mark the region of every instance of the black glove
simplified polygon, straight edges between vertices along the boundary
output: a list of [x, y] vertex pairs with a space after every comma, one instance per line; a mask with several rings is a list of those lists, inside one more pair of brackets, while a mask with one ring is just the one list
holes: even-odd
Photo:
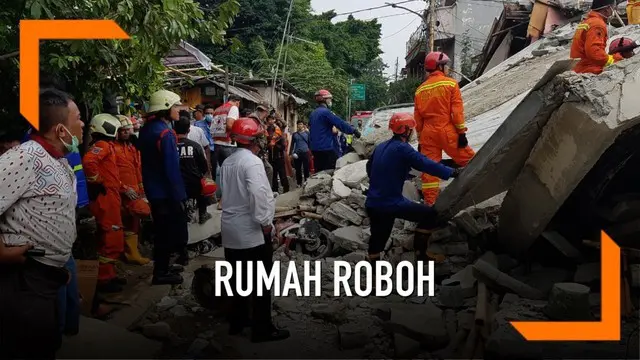
[[103, 184], [93, 183], [89, 183], [87, 186], [87, 191], [89, 198], [89, 200], [94, 201], [98, 198], [99, 195], [106, 195], [107, 191]]
[[465, 148], [467, 145], [468, 147], [468, 141], [466, 137], [466, 134], [462, 133], [463, 134], [459, 134], [458, 141], [458, 148]]
[[459, 177], [460, 173], [462, 172], [464, 168], [460, 167], [459, 168], [455, 168], [453, 171], [452, 175], [451, 176], [452, 178], [456, 178]]
[[357, 139], [361, 138], [361, 132], [360, 134], [359, 130], [355, 129], [353, 134]]

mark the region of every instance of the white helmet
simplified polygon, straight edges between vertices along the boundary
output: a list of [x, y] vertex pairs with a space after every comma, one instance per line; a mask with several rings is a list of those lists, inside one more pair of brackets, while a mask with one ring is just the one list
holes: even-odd
[[131, 129], [133, 128], [133, 124], [130, 118], [124, 115], [117, 115], [118, 120], [120, 121], [121, 127], [121, 128], [126, 129]]
[[116, 138], [118, 130], [121, 126], [120, 122], [117, 118], [109, 114], [103, 113], [95, 116], [91, 119], [90, 126], [90, 134], [98, 133], [111, 138]]
[[175, 105], [182, 105], [180, 96], [173, 92], [166, 90], [159, 90], [154, 93], [150, 96], [149, 107], [148, 113], [154, 113], [159, 111], [168, 110]]

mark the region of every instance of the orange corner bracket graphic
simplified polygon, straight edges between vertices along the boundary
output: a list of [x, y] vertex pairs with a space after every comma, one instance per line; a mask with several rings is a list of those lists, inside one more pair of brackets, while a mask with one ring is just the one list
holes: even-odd
[[601, 286], [602, 290], [601, 309], [601, 320], [594, 322], [510, 322], [526, 340], [533, 341], [619, 341], [621, 337], [620, 323], [621, 309], [621, 274], [620, 247], [603, 231], [601, 237]]
[[39, 129], [39, 40], [84, 40], [107, 39], [130, 39], [129, 35], [113, 20], [20, 20], [20, 112], [35, 129]]

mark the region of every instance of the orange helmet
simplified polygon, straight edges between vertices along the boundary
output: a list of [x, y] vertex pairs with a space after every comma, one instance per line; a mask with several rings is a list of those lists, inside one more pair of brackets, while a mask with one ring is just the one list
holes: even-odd
[[316, 101], [319, 102], [323, 102], [323, 101], [328, 99], [332, 99], [332, 95], [328, 90], [322, 89], [320, 90], [318, 90], [314, 95]]
[[391, 118], [389, 125], [389, 129], [395, 134], [401, 135], [405, 134], [408, 130], [416, 128], [416, 122], [412, 114], [408, 113], [394, 113]]
[[612, 41], [609, 47], [609, 54], [612, 55], [618, 53], [623, 53], [631, 51], [640, 46], [637, 42], [629, 38], [623, 37], [618, 38]]
[[251, 118], [240, 118], [234, 122], [231, 131], [231, 135], [235, 141], [242, 144], [249, 145], [257, 137], [263, 133], [263, 129]]
[[425, 57], [424, 67], [426, 71], [435, 71], [439, 65], [443, 65], [449, 63], [450, 59], [445, 53], [441, 52], [431, 52]]

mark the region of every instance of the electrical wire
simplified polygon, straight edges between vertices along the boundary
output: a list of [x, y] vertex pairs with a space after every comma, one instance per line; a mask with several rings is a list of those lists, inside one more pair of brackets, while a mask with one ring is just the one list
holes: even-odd
[[411, 2], [419, 1], [421, 0], [407, 0], [395, 3], [391, 3], [375, 7], [368, 8], [364, 9], [354, 10], [354, 11], [337, 14], [334, 16], [340, 16], [349, 15], [361, 12], [374, 10], [392, 6], [394, 5], [398, 5]]
[[418, 18], [416, 18], [410, 22], [405, 26], [396, 32], [392, 34], [381, 38], [380, 41], [381, 41], [394, 36], [398, 34], [414, 23]]

